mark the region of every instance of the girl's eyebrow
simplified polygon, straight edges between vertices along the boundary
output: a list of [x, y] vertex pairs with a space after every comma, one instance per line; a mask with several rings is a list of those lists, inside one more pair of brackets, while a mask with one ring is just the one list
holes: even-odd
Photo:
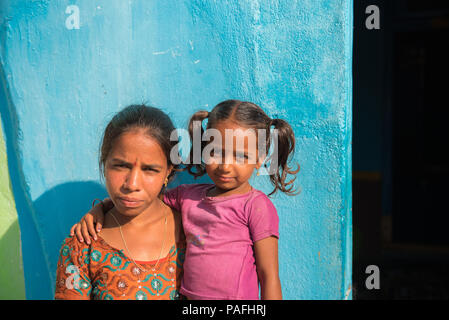
[[142, 164], [142, 167], [151, 168], [157, 169], [161, 169], [162, 167], [161, 165], [153, 164]]
[[[117, 158], [113, 158], [112, 161], [118, 163], [129, 165], [134, 165], [134, 163], [127, 162], [127, 161]], [[161, 169], [162, 167], [161, 165], [155, 164], [148, 164], [142, 163], [142, 167], [146, 167], [155, 168]]]
[[125, 164], [132, 164], [124, 160], [118, 158], [114, 158], [110, 160], [114, 162], [119, 162]]
[[[233, 150], [233, 154], [235, 157], [238, 153], [240, 155], [242, 154], [247, 157], [251, 157], [253, 153], [246, 150]], [[225, 154], [226, 149], [222, 149], [222, 154]]]
[[[250, 151], [245, 148], [246, 149], [241, 149], [235, 150], [237, 149], [232, 148], [233, 154], [239, 153], [243, 153], [247, 155], [248, 154], [252, 152]], [[219, 150], [223, 153], [226, 151], [226, 148], [222, 147], [222, 148], [217, 147], [219, 148], [215, 148]]]

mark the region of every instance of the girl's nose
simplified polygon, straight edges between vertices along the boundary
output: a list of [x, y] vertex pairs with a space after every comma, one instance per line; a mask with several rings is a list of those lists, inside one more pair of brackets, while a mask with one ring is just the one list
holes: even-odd
[[139, 168], [134, 167], [129, 173], [126, 178], [124, 185], [124, 188], [130, 191], [136, 191], [140, 190], [140, 173], [138, 169]]
[[218, 166], [220, 171], [225, 172], [229, 172], [231, 168], [231, 164], [225, 161], [226, 162], [223, 162]]
[[230, 154], [224, 154], [222, 160], [222, 165], [227, 167], [230, 168], [230, 167], [234, 162], [234, 157], [232, 153], [228, 153]]

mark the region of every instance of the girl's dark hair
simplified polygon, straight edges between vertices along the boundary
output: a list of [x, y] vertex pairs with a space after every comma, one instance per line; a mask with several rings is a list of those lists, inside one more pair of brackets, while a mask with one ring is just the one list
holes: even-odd
[[[299, 164], [296, 170], [292, 170], [288, 165], [290, 155], [294, 153], [295, 143], [295, 138], [294, 133], [290, 125], [285, 121], [281, 119], [272, 119], [258, 106], [254, 103], [236, 100], [226, 100], [215, 106], [211, 112], [202, 110], [194, 113], [189, 122], [189, 134], [192, 141], [193, 142], [193, 137], [194, 121], [199, 121], [208, 120], [207, 129], [212, 128], [220, 121], [231, 119], [245, 127], [254, 129], [255, 130], [262, 129], [266, 130], [265, 153], [267, 155], [270, 148], [271, 136], [270, 130], [272, 126], [278, 131], [278, 166], [274, 173], [270, 175], [270, 181], [274, 185], [274, 189], [269, 195], [273, 194], [278, 190], [292, 196], [298, 193], [293, 188], [293, 183], [299, 170]], [[189, 173], [196, 177], [203, 176], [206, 172], [204, 163], [198, 164], [193, 164], [193, 143], [189, 156], [190, 160], [186, 167]], [[201, 141], [201, 152], [206, 145], [208, 141]], [[287, 182], [287, 174], [293, 175], [293, 179]], [[201, 124], [201, 136], [205, 133]]]
[[159, 109], [154, 107], [147, 106], [143, 105], [131, 105], [126, 107], [114, 116], [107, 126], [103, 135], [100, 149], [99, 166], [102, 177], [104, 174], [105, 162], [117, 138], [126, 132], [136, 129], [140, 129], [144, 130], [146, 134], [158, 142], [167, 159], [167, 164], [173, 166], [173, 170], [168, 177], [169, 182], [174, 175], [176, 171], [180, 171], [179, 165], [174, 165], [171, 160], [170, 156], [172, 148], [177, 148], [177, 141], [170, 141], [170, 135], [175, 128], [169, 116]]

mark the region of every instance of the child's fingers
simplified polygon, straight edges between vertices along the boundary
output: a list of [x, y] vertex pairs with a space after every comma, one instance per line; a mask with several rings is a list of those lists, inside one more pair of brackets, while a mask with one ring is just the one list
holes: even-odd
[[93, 223], [96, 223], [96, 228], [97, 232], [100, 232], [104, 222], [104, 213], [102, 212], [97, 212], [94, 217], [93, 219]]
[[106, 202], [97, 203], [83, 218], [86, 221], [88, 229], [90, 230], [94, 228], [94, 224], [97, 224], [96, 227], [97, 232], [101, 232], [100, 231], [103, 225], [104, 217], [104, 210], [108, 211], [111, 203], [113, 202], [108, 199], [107, 197], [105, 200]]
[[103, 219], [102, 217], [101, 222], [99, 220], [96, 224], [96, 231], [99, 232], [101, 231], [103, 224]]
[[85, 223], [86, 221], [87, 229], [88, 233], [89, 231], [90, 236], [91, 236], [95, 239], [93, 240], [97, 240], [97, 236], [96, 232], [94, 228], [94, 223], [91, 221], [93, 221], [92, 217], [91, 219], [87, 219], [87, 216], [84, 220]]
[[79, 242], [84, 242], [84, 239], [81, 233], [81, 225], [79, 222], [77, 225], [76, 223], [75, 232], [76, 236]]
[[75, 224], [71, 227], [70, 232], [70, 236], [73, 237], [75, 233], [75, 229], [77, 225], [78, 224]]
[[81, 232], [87, 244], [90, 244], [90, 238], [89, 233], [87, 229], [87, 225], [84, 219], [81, 222]]

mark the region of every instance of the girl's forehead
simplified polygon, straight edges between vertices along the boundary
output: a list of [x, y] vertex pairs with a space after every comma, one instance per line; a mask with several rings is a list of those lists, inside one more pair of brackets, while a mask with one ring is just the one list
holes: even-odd
[[220, 120], [218, 121], [213, 124], [212, 124], [211, 128], [214, 128], [218, 130], [231, 129], [239, 129], [244, 130], [251, 129], [251, 127], [247, 126], [240, 122], [239, 122], [233, 118], [228, 118], [230, 119]]
[[244, 151], [253, 151], [257, 150], [258, 145], [258, 141], [255, 135], [235, 134], [237, 132], [233, 131], [231, 134], [225, 135], [220, 135], [218, 138], [216, 135], [211, 137], [209, 145], [211, 149], [212, 148], [220, 150], [228, 150], [237, 152]]
[[213, 137], [221, 137], [221, 140], [227, 140], [229, 141], [232, 136], [234, 140], [239, 139], [250, 140], [255, 139], [257, 142], [258, 134], [261, 129], [258, 129], [251, 127], [243, 125], [234, 120], [229, 119], [223, 120], [216, 123], [212, 126], [206, 129], [206, 135]]
[[110, 155], [113, 156], [123, 158], [134, 162], [137, 158], [142, 162], [148, 163], [151, 162], [165, 162], [166, 158], [161, 146], [157, 140], [142, 131], [129, 131], [131, 132], [126, 132], [119, 136], [114, 142], [112, 146]]
[[131, 130], [133, 131], [128, 131], [121, 134], [115, 141], [114, 145], [119, 145], [124, 148], [138, 146], [145, 146], [154, 148], [158, 147], [161, 148], [159, 142], [153, 137], [149, 135], [142, 130]]

